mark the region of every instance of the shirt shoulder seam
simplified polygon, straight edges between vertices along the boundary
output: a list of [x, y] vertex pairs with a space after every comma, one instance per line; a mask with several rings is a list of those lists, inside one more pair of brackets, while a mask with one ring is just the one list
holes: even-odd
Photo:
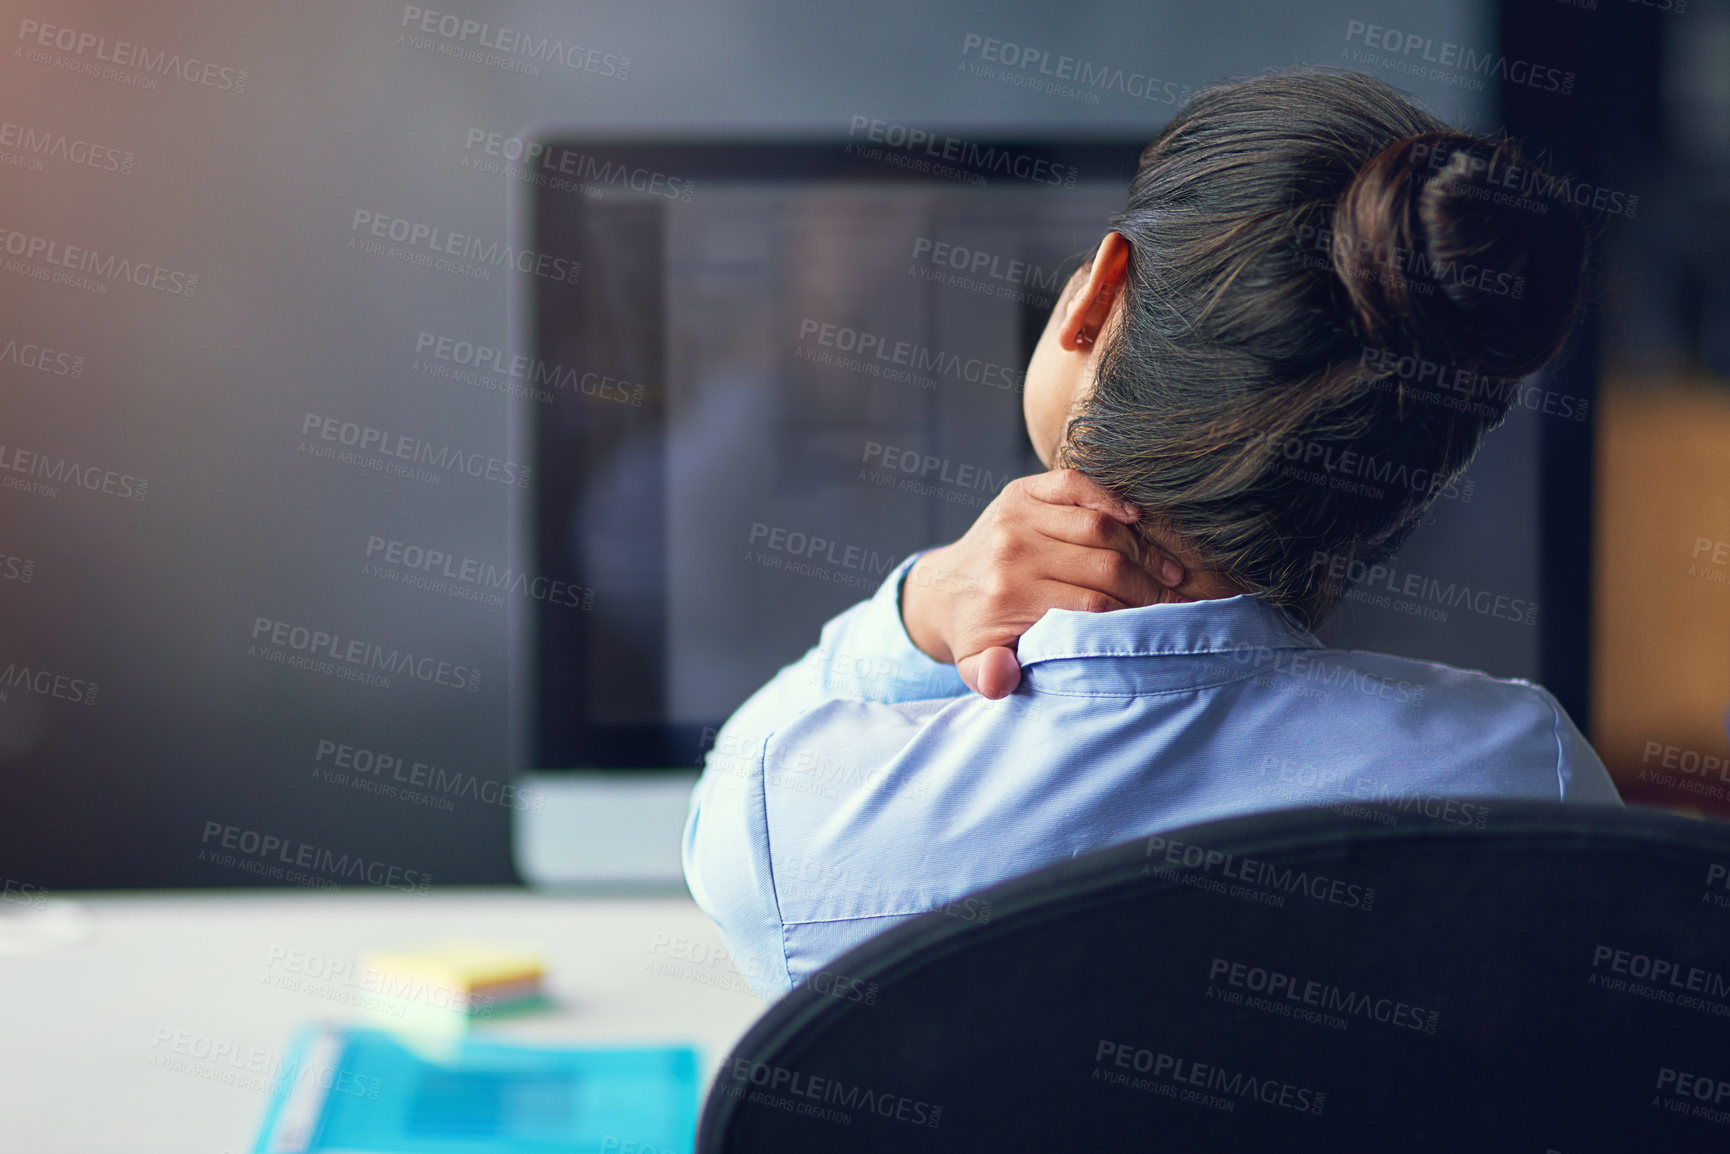
[[1562, 721], [1562, 713], [1559, 704], [1549, 692], [1541, 687], [1530, 683], [1526, 683], [1552, 711], [1553, 719], [1552, 733], [1556, 746], [1556, 756], [1555, 773], [1558, 801], [1566, 801], [1566, 792], [1564, 780], [1565, 745], [1561, 731]]
[[761, 784], [759, 792], [762, 815], [766, 866], [775, 916], [780, 954], [780, 966], [783, 974], [791, 975], [787, 958], [786, 925], [780, 906], [773, 841], [767, 805], [767, 796], [769, 781], [767, 770], [769, 744], [780, 730], [771, 730], [764, 737], [759, 755], [758, 779]]

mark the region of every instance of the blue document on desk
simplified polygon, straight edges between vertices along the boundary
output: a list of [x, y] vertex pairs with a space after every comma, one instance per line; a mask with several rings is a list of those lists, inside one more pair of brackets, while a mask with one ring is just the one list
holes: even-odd
[[552, 1048], [470, 1039], [421, 1041], [380, 1031], [320, 1026], [299, 1032], [279, 1072], [254, 1154], [311, 1154], [334, 1151], [356, 1154], [578, 1154], [609, 1151], [690, 1151], [694, 1146], [699, 1100], [697, 1054], [690, 1048]]

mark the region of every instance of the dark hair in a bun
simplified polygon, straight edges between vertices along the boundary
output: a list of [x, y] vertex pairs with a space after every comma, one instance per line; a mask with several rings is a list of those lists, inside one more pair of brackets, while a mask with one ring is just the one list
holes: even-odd
[[[1442, 131], [1401, 138], [1377, 153], [1358, 170], [1340, 198], [1333, 217], [1335, 269], [1345, 285], [1366, 336], [1379, 343], [1404, 346], [1430, 360], [1440, 357], [1498, 378], [1520, 378], [1538, 369], [1560, 350], [1579, 300], [1587, 251], [1585, 232], [1567, 200], [1537, 200], [1519, 195], [1517, 189], [1534, 171], [1513, 143]], [[1399, 277], [1375, 274], [1404, 270]], [[1501, 187], [1512, 179], [1516, 192]]]
[[1302, 68], [1199, 91], [1144, 151], [1124, 209], [1110, 223], [1131, 245], [1120, 325], [1102, 336], [1096, 383], [1070, 424], [1057, 463], [1079, 468], [1196, 551], [1199, 563], [1285, 609], [1306, 626], [1318, 625], [1345, 592], [1341, 576], [1389, 557], [1468, 466], [1483, 435], [1506, 418], [1511, 383], [1537, 370], [1564, 346], [1582, 295], [1589, 244], [1577, 211], [1568, 200], [1520, 193], [1552, 185], [1509, 141], [1460, 134], [1382, 81], [1354, 72]]

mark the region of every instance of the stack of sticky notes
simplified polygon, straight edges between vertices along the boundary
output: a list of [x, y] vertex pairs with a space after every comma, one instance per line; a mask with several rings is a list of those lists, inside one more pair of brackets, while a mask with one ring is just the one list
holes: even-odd
[[461, 1033], [474, 1023], [542, 1007], [548, 1003], [542, 988], [544, 969], [541, 957], [531, 950], [473, 941], [451, 941], [408, 952], [376, 953], [362, 959], [367, 988], [376, 995], [363, 1004], [374, 1019], [388, 1028], [418, 1032]]

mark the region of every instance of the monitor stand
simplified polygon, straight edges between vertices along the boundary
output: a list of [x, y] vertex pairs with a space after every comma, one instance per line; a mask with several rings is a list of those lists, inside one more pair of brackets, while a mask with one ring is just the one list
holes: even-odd
[[626, 773], [574, 772], [523, 774], [516, 781], [539, 804], [512, 813], [513, 858], [518, 872], [527, 885], [539, 887], [592, 886], [686, 893], [681, 856], [682, 833], [697, 772], [688, 770], [676, 772], [636, 771]]

